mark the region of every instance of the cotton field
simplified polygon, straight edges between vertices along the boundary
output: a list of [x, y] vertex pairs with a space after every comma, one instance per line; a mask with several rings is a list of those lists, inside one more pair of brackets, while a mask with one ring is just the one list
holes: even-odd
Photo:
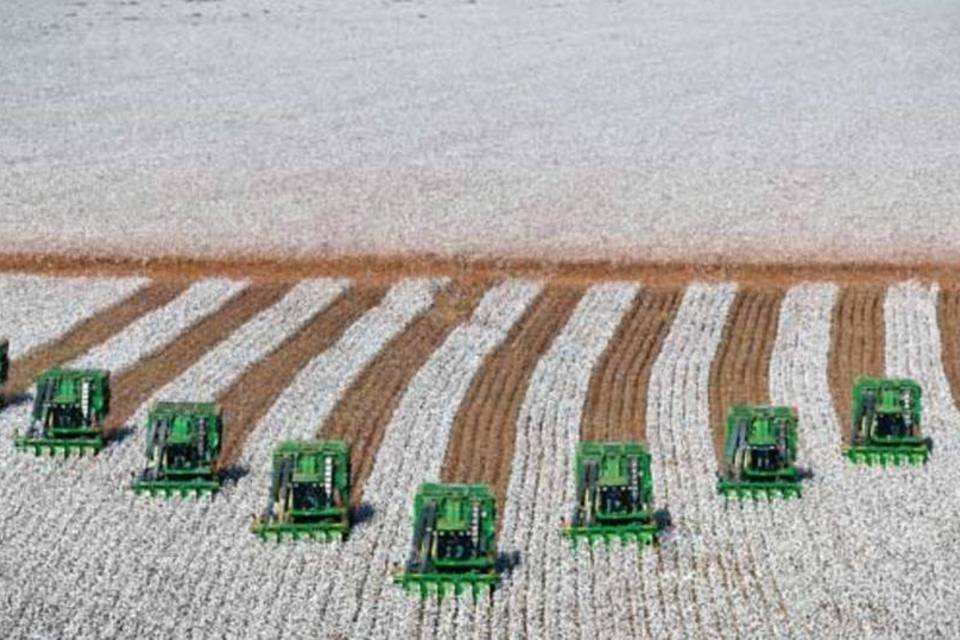
[[[960, 391], [954, 352], [960, 321], [943, 311], [957, 293], [934, 282], [896, 281], [863, 296], [859, 284], [816, 281], [779, 285], [716, 281], [688, 282], [662, 295], [677, 304], [650, 305], [645, 281], [568, 282], [502, 277], [466, 284], [445, 276], [372, 282], [361, 277], [315, 278], [283, 283], [219, 277], [161, 284], [146, 277], [103, 278], [2, 274], [0, 332], [10, 340], [11, 378], [0, 420], [0, 637], [105, 637], [688, 638], [957, 637], [960, 633]], [[392, 583], [392, 571], [406, 560], [412, 542], [411, 505], [419, 484], [440, 479], [463, 482], [489, 471], [467, 444], [450, 447], [465, 425], [478, 420], [496, 430], [470, 436], [500, 459], [492, 480], [497, 500], [498, 585], [489, 596], [421, 600]], [[652, 456], [655, 503], [670, 523], [655, 547], [573, 545], [560, 534], [575, 501], [574, 456], [586, 424], [602, 409], [611, 438], [643, 437]], [[249, 531], [251, 519], [267, 505], [273, 447], [284, 438], [340, 437], [357, 445], [352, 462], [354, 525], [346, 541], [265, 543]], [[727, 502], [716, 492], [715, 404], [734, 394], [753, 403], [795, 406], [799, 419], [799, 464], [807, 471], [801, 499]], [[128, 486], [144, 465], [146, 410], [158, 399], [220, 402], [230, 438], [240, 447], [235, 461], [222, 470], [223, 486], [213, 497], [139, 497]], [[113, 382], [110, 444], [95, 457], [41, 459], [15, 450], [10, 438], [30, 420], [33, 387], [19, 383], [54, 365], [108, 368]], [[912, 377], [923, 386], [924, 431], [935, 443], [930, 461], [921, 468], [876, 469], [852, 466], [841, 454], [849, 427], [839, 416], [850, 400], [849, 380], [871, 366], [890, 376]], [[776, 328], [768, 339], [756, 337], [739, 357], [719, 357], [748, 326], [737, 326], [731, 309], [758, 289]], [[523, 386], [475, 395], [475, 386], [505, 362], [523, 370]], [[566, 314], [543, 348], [528, 353], [516, 346], [544, 319], [543, 308]], [[635, 351], [644, 363], [617, 361], [628, 340], [656, 346]], [[659, 312], [662, 320], [619, 331], [629, 317]], [[537, 306], [560, 286], [569, 305]], [[106, 335], [93, 331], [110, 317], [127, 317]], [[631, 417], [636, 406], [645, 407], [642, 427]]]

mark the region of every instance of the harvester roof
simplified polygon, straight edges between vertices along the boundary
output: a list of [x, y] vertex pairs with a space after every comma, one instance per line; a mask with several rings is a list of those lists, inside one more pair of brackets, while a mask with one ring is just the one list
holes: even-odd
[[157, 401], [150, 410], [150, 420], [165, 418], [169, 419], [178, 416], [219, 417], [219, 409], [215, 403], [211, 402], [181, 402]]

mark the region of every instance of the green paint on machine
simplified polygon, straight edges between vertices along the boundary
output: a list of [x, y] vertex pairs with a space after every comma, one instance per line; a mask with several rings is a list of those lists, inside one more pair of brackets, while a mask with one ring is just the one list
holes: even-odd
[[23, 433], [17, 433], [14, 438], [15, 447], [20, 450], [29, 451], [37, 455], [63, 455], [97, 453], [106, 445], [103, 435], [103, 421], [109, 409], [109, 372], [95, 369], [63, 369], [54, 367], [39, 376], [36, 381], [36, 390], [30, 424]]

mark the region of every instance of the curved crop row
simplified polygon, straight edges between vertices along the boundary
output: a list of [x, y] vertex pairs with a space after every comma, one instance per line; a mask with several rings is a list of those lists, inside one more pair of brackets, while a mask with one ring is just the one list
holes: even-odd
[[372, 517], [356, 527], [343, 548], [329, 601], [328, 623], [336, 624], [340, 631], [352, 637], [383, 637], [389, 632], [407, 628], [419, 618], [419, 604], [389, 581], [390, 564], [404, 562], [410, 545], [410, 506], [419, 483], [438, 479], [454, 418], [474, 376], [487, 356], [505, 337], [541, 289], [541, 284], [523, 281], [507, 281], [486, 293], [468, 322], [454, 330], [411, 380], [387, 428], [372, 471], [364, 488], [363, 501], [372, 508]]
[[[249, 637], [259, 634], [299, 637], [316, 628], [323, 617], [325, 603], [316, 601], [319, 589], [316, 576], [323, 574], [325, 563], [340, 552], [339, 545], [266, 544], [249, 532], [250, 516], [263, 508], [269, 488], [272, 450], [281, 439], [314, 437], [316, 426], [324, 421], [350, 384], [369, 364], [379, 351], [431, 305], [441, 281], [409, 280], [394, 285], [380, 303], [346, 328], [335, 344], [312, 359], [282, 393], [248, 438], [240, 464], [250, 472], [230, 491], [226, 491], [207, 509], [206, 518], [215, 525], [193, 535], [193, 542], [203, 553], [191, 569], [185, 588], [192, 596], [191, 602], [217, 602], [209, 608], [215, 628], [243, 628]], [[187, 618], [175, 630], [175, 636], [190, 633], [192, 620]]]
[[576, 563], [569, 545], [561, 536], [561, 519], [572, 511], [574, 488], [573, 467], [576, 444], [579, 440], [581, 418], [593, 369], [638, 292], [635, 284], [612, 284], [594, 285], [584, 294], [566, 324], [536, 365], [517, 419], [516, 438], [500, 537], [500, 550], [508, 555], [519, 554], [520, 562], [503, 580], [494, 597], [494, 630], [515, 637], [522, 635], [553, 637], [576, 624]]

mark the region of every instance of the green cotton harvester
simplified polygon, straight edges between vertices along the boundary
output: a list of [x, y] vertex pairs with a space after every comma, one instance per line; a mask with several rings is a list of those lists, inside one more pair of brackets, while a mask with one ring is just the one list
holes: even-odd
[[109, 409], [109, 372], [102, 370], [76, 370], [52, 368], [40, 375], [36, 381], [36, 389], [30, 425], [24, 433], [15, 435], [14, 444], [17, 449], [30, 451], [37, 455], [62, 453], [65, 457], [75, 452], [80, 455], [99, 452], [105, 445], [103, 434], [103, 422]]
[[856, 382], [853, 389], [853, 410], [851, 430], [851, 443], [844, 454], [853, 462], [879, 466], [909, 464], [923, 465], [929, 457], [930, 441], [923, 438], [921, 428], [921, 386], [913, 380], [861, 377]]
[[576, 452], [576, 507], [572, 521], [564, 529], [564, 535], [574, 541], [587, 540], [592, 545], [596, 541], [638, 542], [644, 545], [655, 543], [658, 529], [653, 504], [653, 486], [649, 454], [641, 443], [613, 443], [579, 442]]
[[264, 514], [254, 520], [251, 530], [265, 540], [299, 539], [303, 538], [330, 541], [341, 541], [349, 531], [350, 451], [346, 441], [285, 441], [278, 445], [273, 455], [273, 469], [269, 501]]
[[147, 467], [131, 486], [137, 494], [162, 495], [202, 495], [215, 493], [221, 485], [212, 465], [220, 452], [222, 423], [219, 408], [213, 403], [179, 402], [156, 402], [149, 411], [146, 438]]
[[778, 407], [737, 405], [730, 408], [726, 424], [723, 465], [718, 482], [718, 492], [728, 497], [788, 497], [801, 495], [800, 475], [796, 466], [797, 432], [797, 418], [794, 410], [788, 407]]
[[435, 595], [440, 598], [470, 592], [475, 598], [493, 588], [497, 581], [496, 570], [497, 553], [495, 535], [495, 499], [487, 485], [445, 484], [426, 484], [421, 485], [415, 497], [412, 548], [405, 570], [393, 578], [395, 582], [425, 598]]

